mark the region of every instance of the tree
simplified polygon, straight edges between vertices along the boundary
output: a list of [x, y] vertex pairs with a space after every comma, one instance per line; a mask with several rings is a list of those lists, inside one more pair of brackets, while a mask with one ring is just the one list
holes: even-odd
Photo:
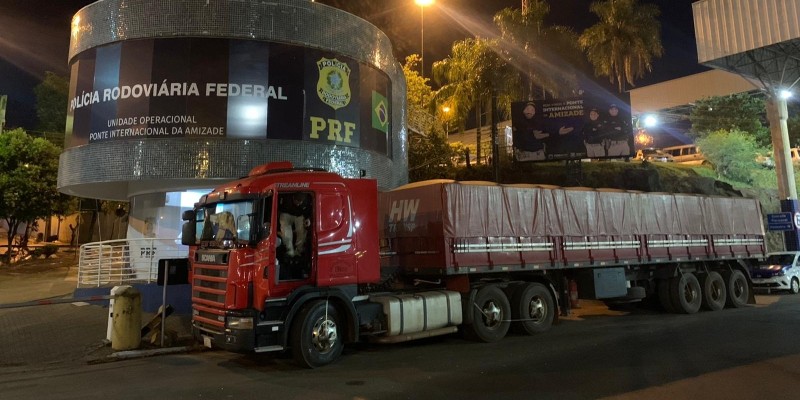
[[[771, 150], [758, 145], [753, 137], [748, 133], [737, 130], [717, 130], [697, 140], [697, 145], [701, 148], [706, 159], [712, 164], [719, 175], [727, 179], [761, 187], [771, 187], [768, 183], [772, 182], [771, 186], [777, 186], [774, 174], [762, 168], [756, 161], [759, 154], [770, 154]], [[771, 181], [766, 175], [772, 175]]]
[[663, 54], [660, 36], [660, 24], [657, 18], [661, 12], [654, 4], [639, 4], [637, 0], [604, 0], [591, 3], [590, 11], [599, 17], [599, 22], [586, 30], [580, 36], [579, 41], [595, 71], [596, 76], [607, 76], [612, 84], [616, 84], [620, 93], [625, 90], [625, 83], [635, 87], [635, 80], [643, 77], [644, 73], [652, 71], [652, 61]]
[[[26, 234], [37, 219], [49, 216], [54, 202], [59, 196], [56, 186], [59, 150], [56, 146], [44, 139], [30, 137], [23, 129], [16, 129], [0, 135], [0, 216], [8, 225], [7, 258], [11, 260], [13, 240], [21, 224], [26, 223]], [[23, 236], [20, 241], [25, 246], [27, 236]]]
[[720, 130], [737, 131], [745, 132], [755, 139], [756, 143], [762, 146], [769, 146], [771, 142], [770, 131], [762, 123], [765, 111], [764, 100], [745, 93], [741, 93], [728, 96], [717, 96], [703, 99], [696, 102], [692, 110], [689, 118], [692, 124], [689, 134], [696, 138], [702, 138], [713, 132]]
[[481, 128], [484, 122], [483, 111], [490, 108], [493, 91], [498, 97], [498, 107], [506, 117], [510, 114], [510, 103], [519, 97], [520, 81], [518, 72], [499, 55], [498, 41], [479, 38], [471, 38], [453, 43], [451, 56], [433, 64], [433, 77], [442, 86], [436, 94], [437, 101], [442, 104], [448, 104], [453, 110], [453, 118], [457, 121], [464, 121], [471, 110], [476, 111], [477, 139], [476, 155], [479, 163], [482, 155], [481, 142]]
[[48, 71], [45, 74], [44, 80], [35, 87], [34, 91], [36, 98], [36, 109], [39, 122], [38, 123], [37, 129], [44, 132], [57, 132], [63, 134], [66, 127], [66, 120], [68, 100], [69, 81], [65, 78]]
[[407, 95], [407, 103], [410, 108], [412, 106], [421, 109], [429, 109], [432, 105], [432, 101], [434, 97], [434, 92], [428, 84], [429, 78], [423, 78], [418, 72], [420, 60], [420, 56], [415, 54], [406, 57], [405, 62], [402, 67], [406, 79]]
[[454, 175], [454, 169], [453, 160], [458, 157], [457, 152], [459, 148], [455, 146], [451, 146], [447, 141], [447, 137], [435, 127], [426, 135], [415, 135], [409, 138], [409, 180], [412, 182], [429, 179], [444, 178], [452, 178]]
[[548, 92], [554, 97], [560, 96], [563, 91], [577, 87], [577, 78], [571, 67], [585, 63], [578, 44], [578, 36], [571, 28], [560, 26], [546, 26], [545, 19], [551, 10], [549, 4], [542, 0], [523, 0], [523, 9], [506, 8], [494, 15], [494, 22], [498, 27], [504, 40], [501, 44], [506, 60], [523, 72], [526, 91], [525, 95], [530, 100], [536, 99], [537, 87], [541, 88], [543, 92]]

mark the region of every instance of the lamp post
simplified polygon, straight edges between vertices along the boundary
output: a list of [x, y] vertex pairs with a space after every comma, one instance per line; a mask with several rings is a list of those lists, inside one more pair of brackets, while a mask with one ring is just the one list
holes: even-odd
[[451, 108], [446, 105], [442, 107], [442, 112], [444, 113], [446, 126], [446, 136], [449, 135], [449, 128], [450, 116]]
[[421, 30], [421, 51], [420, 53], [421, 77], [424, 78], [424, 8], [433, 4], [435, 0], [415, 0], [415, 4], [420, 5], [421, 15], [421, 22], [420, 26]]

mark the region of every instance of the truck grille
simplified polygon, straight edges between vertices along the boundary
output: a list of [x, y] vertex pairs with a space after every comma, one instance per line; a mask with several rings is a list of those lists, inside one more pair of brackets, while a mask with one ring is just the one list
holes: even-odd
[[193, 315], [193, 320], [196, 327], [211, 332], [221, 332], [224, 328], [224, 308], [226, 296], [226, 288], [228, 273], [228, 265], [195, 265], [193, 269], [192, 291]]
[[194, 308], [193, 318], [194, 326], [202, 330], [219, 334], [224, 331], [224, 313], [220, 310], [212, 310], [196, 304], [193, 308]]

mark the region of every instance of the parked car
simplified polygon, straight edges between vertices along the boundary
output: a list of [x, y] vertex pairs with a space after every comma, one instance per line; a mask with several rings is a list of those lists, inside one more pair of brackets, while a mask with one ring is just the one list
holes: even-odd
[[800, 293], [800, 252], [796, 251], [783, 252], [769, 253], [764, 261], [751, 270], [751, 275], [754, 289], [769, 291], [786, 290], [793, 294]]
[[636, 159], [639, 160], [651, 162], [674, 162], [673, 156], [659, 149], [651, 148], [645, 148], [637, 151]]
[[701, 165], [707, 162], [705, 158], [695, 144], [686, 144], [677, 146], [665, 147], [662, 151], [673, 156], [673, 161], [677, 163], [689, 165]]

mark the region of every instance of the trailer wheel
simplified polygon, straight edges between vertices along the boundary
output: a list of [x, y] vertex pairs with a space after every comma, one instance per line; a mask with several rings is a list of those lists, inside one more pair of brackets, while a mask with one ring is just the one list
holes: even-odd
[[495, 342], [500, 340], [505, 336], [509, 329], [510, 325], [509, 317], [511, 313], [508, 299], [504, 292], [494, 285], [487, 285], [478, 290], [471, 308], [472, 309], [473, 323], [466, 331], [467, 336], [471, 339], [484, 342]]
[[729, 271], [723, 271], [723, 276], [728, 290], [726, 305], [730, 307], [739, 308], [744, 307], [747, 303], [749, 296], [749, 287], [747, 279], [741, 271], [737, 270], [733, 270]]
[[292, 326], [290, 340], [294, 361], [303, 367], [312, 368], [320, 367], [331, 363], [337, 360], [343, 351], [343, 344], [339, 336], [337, 325], [339, 321], [339, 317], [335, 307], [325, 300], [316, 300], [303, 306]]
[[514, 321], [515, 330], [532, 335], [549, 330], [553, 322], [555, 315], [555, 309], [554, 300], [549, 290], [543, 285], [539, 283], [522, 284], [517, 287], [512, 296], [511, 303], [511, 314]]
[[675, 313], [676, 311], [672, 304], [672, 298], [670, 290], [672, 278], [668, 279], [663, 279], [658, 281], [657, 285], [657, 289], [659, 302], [664, 310], [669, 313]]
[[727, 291], [725, 282], [720, 274], [714, 271], [709, 271], [708, 273], [701, 276], [702, 298], [702, 306], [706, 309], [713, 311], [724, 309], [727, 297]]
[[702, 303], [701, 288], [699, 282], [693, 273], [683, 273], [681, 276], [673, 278], [670, 285], [670, 294], [672, 298], [672, 305], [674, 310], [679, 313], [691, 314], [695, 313], [699, 310]]

